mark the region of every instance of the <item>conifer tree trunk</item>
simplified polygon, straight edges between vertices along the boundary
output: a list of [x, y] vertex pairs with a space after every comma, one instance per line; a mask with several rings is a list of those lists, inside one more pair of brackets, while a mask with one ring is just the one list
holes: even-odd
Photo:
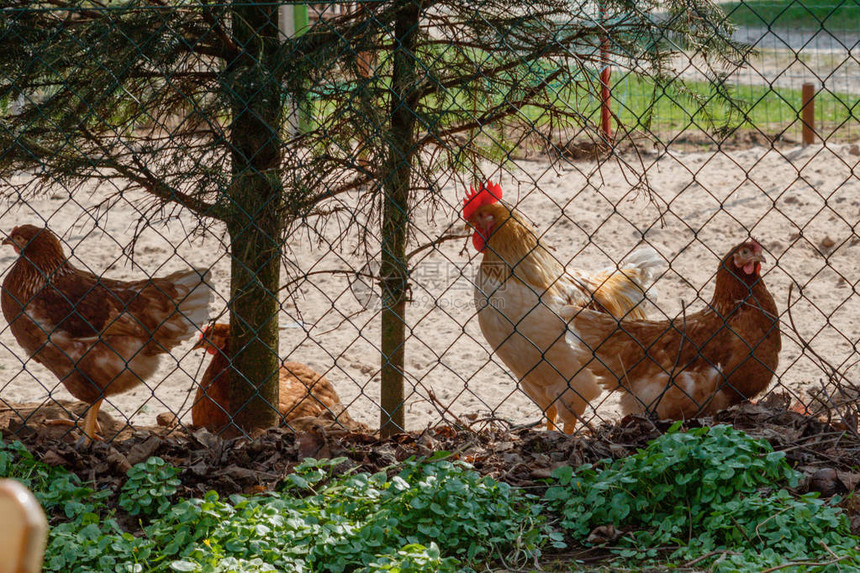
[[404, 402], [404, 373], [408, 262], [406, 254], [412, 163], [414, 152], [416, 95], [415, 86], [416, 57], [414, 53], [418, 28], [419, 6], [416, 2], [404, 5], [395, 22], [396, 47], [393, 56], [391, 111], [388, 155], [383, 181], [384, 190], [383, 205], [381, 269], [382, 314], [381, 319], [381, 398], [380, 433], [383, 438], [405, 429]]
[[245, 432], [278, 424], [278, 323], [282, 224], [280, 204], [282, 189], [279, 129], [283, 116], [279, 82], [273, 72], [278, 42], [277, 10], [275, 4], [254, 5], [247, 0], [234, 0], [232, 14], [234, 39], [245, 48], [236, 61], [228, 62], [228, 74], [232, 81], [231, 91], [233, 95], [231, 132], [232, 160], [232, 181], [228, 197], [233, 204], [227, 226], [231, 241], [231, 343], [232, 362], [230, 402], [235, 412], [233, 422]]

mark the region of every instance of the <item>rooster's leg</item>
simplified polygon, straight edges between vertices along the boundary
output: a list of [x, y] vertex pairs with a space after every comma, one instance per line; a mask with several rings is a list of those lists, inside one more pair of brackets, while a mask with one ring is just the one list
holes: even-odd
[[569, 422], [565, 420], [564, 427], [564, 433], [570, 435], [574, 434], [576, 424], [576, 420], [574, 419]]

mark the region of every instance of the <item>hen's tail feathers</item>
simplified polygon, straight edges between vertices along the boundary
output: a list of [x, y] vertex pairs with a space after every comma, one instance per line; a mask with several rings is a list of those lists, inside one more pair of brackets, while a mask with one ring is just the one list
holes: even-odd
[[211, 284], [211, 271], [204, 269], [192, 269], [171, 274], [162, 279], [169, 282], [176, 288], [177, 294], [175, 300], [177, 311], [160, 326], [157, 336], [161, 345], [167, 348], [172, 348], [193, 335], [199, 333], [209, 320], [209, 305], [214, 301], [214, 294]]
[[617, 270], [612, 269], [607, 272], [608, 276], [599, 285], [594, 292], [594, 298], [605, 309], [618, 318], [646, 319], [647, 299], [655, 299], [656, 293], [652, 290], [648, 290], [667, 266], [663, 258], [651, 246], [645, 246], [637, 249], [622, 262]]

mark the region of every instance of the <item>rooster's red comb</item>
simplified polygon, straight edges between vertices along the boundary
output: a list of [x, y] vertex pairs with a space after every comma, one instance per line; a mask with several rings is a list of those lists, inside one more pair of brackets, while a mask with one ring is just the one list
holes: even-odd
[[747, 242], [752, 248], [754, 252], [761, 252], [763, 249], [761, 244], [758, 240], [757, 238], [751, 236]]
[[500, 185], [491, 182], [487, 182], [479, 187], [479, 191], [475, 191], [470, 185], [470, 190], [463, 202], [463, 218], [467, 220], [471, 217], [478, 208], [498, 202], [502, 197], [502, 190]]

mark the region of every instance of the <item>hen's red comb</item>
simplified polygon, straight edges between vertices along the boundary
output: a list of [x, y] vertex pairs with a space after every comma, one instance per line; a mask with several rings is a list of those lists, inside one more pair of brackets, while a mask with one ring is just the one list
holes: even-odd
[[478, 208], [498, 202], [502, 197], [502, 190], [499, 184], [488, 182], [480, 186], [479, 190], [475, 191], [471, 186], [469, 192], [463, 202], [463, 218], [467, 220], [471, 217]]

